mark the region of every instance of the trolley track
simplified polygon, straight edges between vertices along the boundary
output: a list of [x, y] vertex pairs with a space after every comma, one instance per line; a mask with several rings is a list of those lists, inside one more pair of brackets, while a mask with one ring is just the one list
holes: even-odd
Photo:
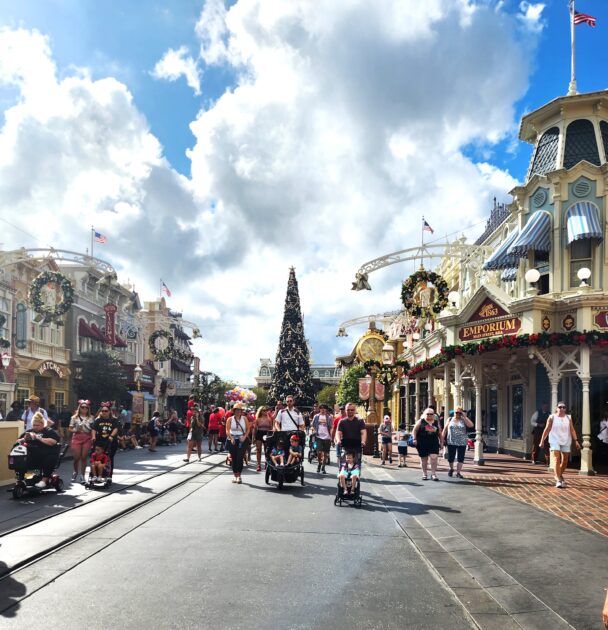
[[[137, 477], [137, 481], [130, 483], [113, 484], [109, 489], [101, 490], [89, 490], [90, 496], [95, 496], [76, 505], [66, 507], [50, 514], [29, 520], [25, 523], [13, 528], [3, 530], [0, 534], [0, 545], [3, 537], [19, 532], [29, 527], [43, 522], [53, 518], [60, 514], [76, 510], [112, 495], [123, 492], [142, 484], [147, 481], [158, 478], [164, 475], [170, 474], [189, 466], [195, 462], [185, 463], [178, 464], [172, 468], [143, 477], [139, 475], [132, 475]], [[218, 454], [207, 454], [203, 456], [201, 461], [205, 461], [210, 457]], [[61, 497], [64, 492], [54, 496]]]
[[[3, 581], [16, 573], [73, 544], [99, 530], [130, 515], [188, 484], [192, 484], [193, 488], [174, 502], [158, 511], [159, 514], [197, 491], [202, 485], [192, 482], [206, 475], [214, 479], [228, 471], [223, 461], [215, 464], [209, 462], [204, 469], [190, 475], [166, 488], [155, 493], [144, 499], [117, 511], [108, 517], [102, 518], [93, 525], [65, 538], [56, 544], [52, 544], [40, 552], [33, 553], [25, 559], [3, 569], [0, 561], [0, 590]], [[135, 484], [120, 487], [113, 491], [102, 495], [83, 504], [69, 508], [58, 513], [44, 517], [17, 528], [0, 536], [0, 546], [11, 535], [23, 533], [29, 528], [66, 514], [94, 503], [109, 496], [123, 492], [146, 481], [153, 480], [178, 471], [190, 464], [183, 464], [172, 469], [140, 480]], [[212, 456], [207, 455], [203, 461]]]

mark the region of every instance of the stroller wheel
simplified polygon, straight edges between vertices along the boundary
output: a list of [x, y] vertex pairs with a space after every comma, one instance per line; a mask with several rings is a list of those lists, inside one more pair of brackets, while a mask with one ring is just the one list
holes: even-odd
[[337, 495], [334, 500], [334, 505], [337, 506], [339, 501], [340, 500], [338, 495]]
[[271, 472], [270, 467], [269, 469], [267, 465], [265, 472], [265, 482], [268, 486], [270, 482], [270, 476]]
[[283, 486], [283, 479], [281, 478], [278, 482], [278, 489], [281, 490], [282, 490]]
[[17, 500], [22, 499], [25, 493], [25, 489], [20, 483], [13, 488], [12, 493], [14, 499]]
[[360, 496], [356, 498], [355, 497], [354, 504], [356, 508], [360, 508], [362, 505], [362, 500]]
[[64, 491], [64, 483], [62, 479], [58, 478], [56, 481], [55, 486], [55, 491], [58, 493], [60, 493]]

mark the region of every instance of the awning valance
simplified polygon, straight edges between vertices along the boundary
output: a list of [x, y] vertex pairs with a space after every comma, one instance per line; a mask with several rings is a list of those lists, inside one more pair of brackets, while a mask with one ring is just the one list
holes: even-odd
[[485, 262], [482, 269], [491, 270], [499, 270], [513, 267], [517, 260], [517, 258], [507, 254], [509, 247], [511, 246], [518, 236], [519, 232], [516, 230], [508, 236], [496, 250]]
[[518, 269], [514, 267], [515, 268], [509, 268], [504, 270], [501, 275], [501, 281], [507, 282], [516, 280], [517, 276]]
[[603, 232], [599, 209], [595, 204], [588, 202], [578, 202], [569, 208], [566, 214], [567, 234], [568, 245], [577, 240], [590, 238], [603, 239]]
[[95, 323], [91, 323], [90, 328], [93, 332], [95, 336], [94, 338], [95, 338], [104, 343], [106, 342], [106, 340], [105, 336]]
[[114, 347], [126, 348], [129, 346], [128, 345], [120, 336], [116, 335], [115, 336], [115, 340]]
[[551, 216], [546, 212], [539, 211], [532, 214], [519, 236], [508, 250], [508, 254], [518, 257], [525, 257], [530, 251], [541, 252], [549, 252], [551, 248]]
[[78, 323], [78, 335], [81, 337], [86, 337], [91, 338], [97, 340], [98, 337], [86, 322], [81, 318]]

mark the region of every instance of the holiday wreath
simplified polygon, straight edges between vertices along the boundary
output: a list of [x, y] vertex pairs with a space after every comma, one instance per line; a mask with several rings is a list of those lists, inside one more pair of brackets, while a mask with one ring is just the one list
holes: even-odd
[[[418, 318], [424, 317], [430, 319], [443, 310], [448, 304], [448, 286], [443, 277], [435, 273], [421, 269], [408, 277], [403, 283], [401, 294], [402, 302], [405, 308], [413, 317]], [[435, 300], [428, 306], [424, 306], [416, 301], [415, 293], [419, 285], [430, 283], [435, 287]]]
[[[33, 310], [43, 317], [44, 323], [54, 322], [59, 323], [59, 318], [67, 312], [72, 306], [74, 299], [74, 289], [72, 283], [66, 276], [59, 272], [48, 271], [44, 271], [35, 278], [30, 285], [29, 290], [29, 300]], [[62, 299], [53, 306], [47, 305], [43, 302], [41, 292], [43, 287], [49, 284], [56, 284], [62, 293]]]
[[[162, 330], [154, 331], [149, 338], [149, 349], [154, 355], [157, 361], [164, 361], [172, 358], [175, 352], [173, 336], [168, 331]], [[158, 348], [156, 344], [157, 340], [161, 337], [167, 339], [167, 346], [163, 349]]]

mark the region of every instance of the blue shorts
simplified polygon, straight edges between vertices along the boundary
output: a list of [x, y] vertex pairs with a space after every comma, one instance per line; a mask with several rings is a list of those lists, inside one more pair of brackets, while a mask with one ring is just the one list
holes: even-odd
[[570, 453], [571, 451], [571, 444], [566, 445], [562, 445], [550, 443], [550, 450], [553, 451], [559, 451], [563, 453]]

